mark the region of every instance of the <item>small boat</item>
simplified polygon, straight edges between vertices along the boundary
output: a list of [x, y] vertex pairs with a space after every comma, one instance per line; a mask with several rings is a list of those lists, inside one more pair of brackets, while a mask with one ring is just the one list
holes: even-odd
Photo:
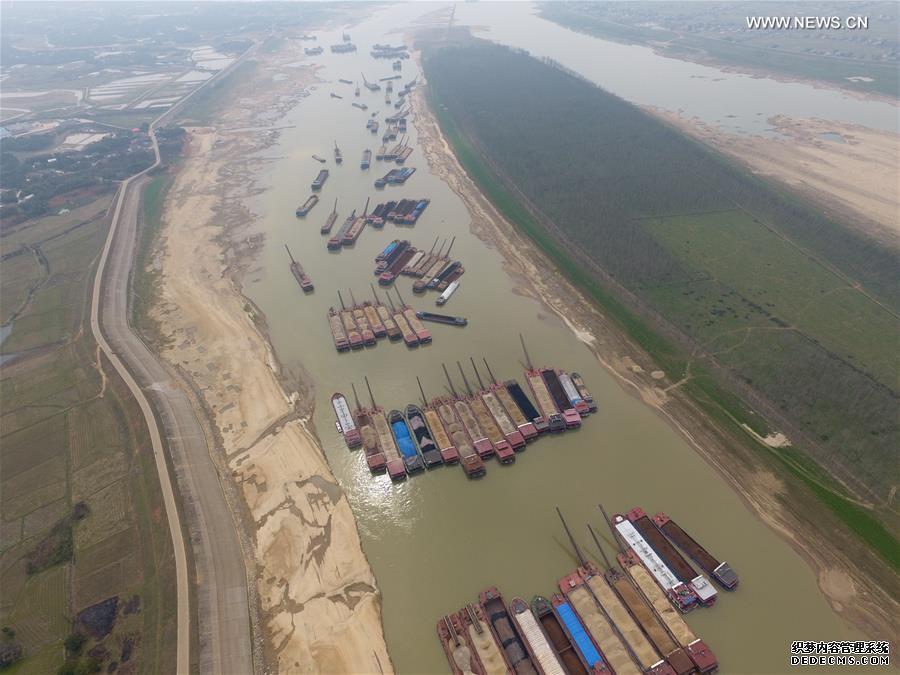
[[338, 392], [332, 395], [332, 405], [336, 415], [336, 426], [338, 430], [342, 435], [348, 448], [356, 448], [362, 446], [362, 436], [354, 421], [348, 404], [343, 394]]
[[430, 468], [443, 464], [442, 456], [426, 422], [425, 416], [421, 409], [414, 405], [409, 405], [406, 409], [406, 417], [424, 461], [426, 468]]
[[319, 197], [316, 195], [311, 195], [302, 205], [297, 208], [295, 213], [297, 217], [305, 217], [310, 211], [319, 201]]
[[371, 159], [372, 155], [372, 151], [370, 149], [366, 149], [363, 154], [360, 166], [361, 170], [366, 170], [370, 168]]
[[357, 108], [365, 111], [365, 110], [369, 109], [367, 105], [363, 103], [358, 103], [354, 102], [352, 105]]
[[334, 150], [334, 156], [336, 164], [341, 164], [342, 162], [342, 154], [335, 141]]
[[330, 97], [331, 95], [331, 98], [340, 99], [344, 98], [342, 96], [337, 94], [338, 93], [331, 92]]
[[321, 169], [314, 181], [313, 181], [311, 185], [311, 190], [316, 191], [321, 190], [323, 186], [329, 175], [329, 171], [326, 169]]
[[313, 156], [312, 154], [312, 158], [321, 163], [326, 163], [327, 161], [326, 159], [314, 154]]
[[305, 48], [304, 51], [305, 55], [309, 55], [311, 56], [318, 55], [323, 53], [323, 49], [320, 45], [312, 48]]
[[339, 78], [339, 82], [350, 85], [354, 84], [353, 83], [353, 82], [349, 80], [341, 78]]
[[388, 420], [393, 434], [404, 463], [404, 467], [409, 475], [422, 471], [426, 468], [422, 457], [417, 450], [405, 418], [398, 410], [393, 410], [389, 413]]

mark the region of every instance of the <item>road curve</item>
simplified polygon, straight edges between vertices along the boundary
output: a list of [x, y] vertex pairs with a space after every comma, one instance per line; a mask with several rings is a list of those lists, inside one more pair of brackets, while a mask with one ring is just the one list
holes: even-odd
[[[137, 247], [138, 218], [142, 191], [161, 159], [154, 129], [203, 86], [199, 87], [150, 124], [149, 132], [155, 155], [154, 165], [122, 182], [94, 281], [91, 308], [91, 329], [97, 343], [135, 397], [148, 426], [175, 556], [177, 605], [176, 673], [187, 675], [191, 669], [191, 614], [187, 556], [180, 516], [184, 518], [192, 553], [197, 608], [199, 653], [196, 658], [201, 673], [253, 673], [253, 663], [247, 577], [234, 517], [226, 502], [220, 477], [211, 456], [211, 446], [189, 398], [129, 324], [129, 298], [131, 273]], [[166, 462], [167, 449], [183, 510], [180, 515]], [[222, 78], [255, 50], [253, 46], [234, 63], [202, 86]]]

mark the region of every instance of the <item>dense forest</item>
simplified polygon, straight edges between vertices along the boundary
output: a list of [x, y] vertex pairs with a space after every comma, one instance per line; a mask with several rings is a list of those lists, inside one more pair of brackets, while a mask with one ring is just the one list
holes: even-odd
[[505, 190], [526, 206], [531, 217], [567, 249], [579, 266], [653, 324], [654, 328], [705, 364], [721, 384], [763, 415], [817, 461], [868, 497], [888, 500], [896, 470], [898, 380], [896, 314], [898, 303], [896, 256], [821, 213], [808, 204], [745, 171], [638, 108], [551, 63], [484, 41], [472, 39], [426, 50], [424, 67], [433, 101], [444, 125], [450, 124]]

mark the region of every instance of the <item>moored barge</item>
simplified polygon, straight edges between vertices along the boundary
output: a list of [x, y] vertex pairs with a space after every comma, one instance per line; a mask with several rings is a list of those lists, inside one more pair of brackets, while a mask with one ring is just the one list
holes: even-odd
[[356, 220], [356, 210], [354, 209], [351, 214], [347, 217], [342, 225], [334, 235], [327, 241], [327, 248], [330, 250], [337, 250], [341, 248], [343, 244], [343, 240], [344, 236]]
[[565, 594], [554, 594], [551, 599], [553, 611], [559, 625], [565, 632], [571, 643], [575, 646], [576, 652], [588, 672], [600, 674], [611, 672], [595, 641]]
[[532, 655], [529, 650], [529, 645], [522, 638], [512, 621], [502, 596], [496, 587], [490, 587], [479, 594], [479, 602], [490, 627], [497, 641], [501, 646], [507, 661], [517, 675], [538, 675], [538, 670], [534, 664]]
[[372, 473], [382, 473], [386, 471], [387, 462], [378, 442], [378, 436], [373, 424], [371, 412], [360, 404], [354, 385], [352, 385], [356, 407], [354, 418], [361, 435], [363, 448], [366, 458], [367, 465]]
[[581, 417], [572, 404], [565, 392], [560, 382], [556, 370], [551, 368], [542, 368], [539, 372], [551, 396], [556, 408], [562, 415], [567, 429], [576, 428], [581, 427]]
[[427, 423], [423, 411], [417, 406], [411, 404], [406, 407], [406, 418], [414, 436], [415, 443], [416, 443], [424, 461], [426, 468], [430, 468], [441, 465], [444, 461]]
[[597, 410], [597, 406], [592, 395], [591, 395], [584, 382], [580, 374], [572, 371], [571, 376], [572, 381], [577, 389], [582, 398], [587, 404], [591, 413], [598, 411]]
[[690, 536], [674, 521], [663, 512], [659, 512], [654, 517], [654, 522], [667, 537], [690, 557], [704, 570], [726, 589], [731, 590], [737, 587], [739, 580], [738, 576], [726, 562], [720, 562]]
[[449, 300], [459, 287], [460, 283], [458, 280], [453, 280], [447, 287], [436, 300], [436, 304], [439, 306], [443, 306]]
[[642, 508], [638, 507], [631, 510], [627, 513], [628, 519], [680, 580], [692, 588], [701, 604], [707, 606], [714, 604], [717, 597], [717, 592], [710, 582], [702, 575], [696, 574], [692, 567], [669, 541], [656, 525], [647, 515]]
[[332, 212], [328, 216], [324, 224], [320, 229], [320, 234], [325, 235], [330, 233], [333, 226], [337, 218], [337, 213], [336, 209], [337, 203], [337, 198]]
[[485, 672], [489, 675], [509, 675], [513, 672], [500, 645], [496, 641], [493, 633], [487, 624], [480, 606], [476, 605], [468, 605], [457, 613], [471, 644], [475, 649]]
[[712, 672], [718, 667], [715, 657], [705, 644], [697, 638], [674, 608], [667, 595], [660, 588], [633, 550], [629, 549], [617, 556], [617, 560], [636, 586], [654, 609], [656, 615], [676, 642], [683, 649], [699, 672], [704, 673]]
[[343, 352], [350, 348], [350, 344], [341, 318], [337, 311], [332, 307], [329, 311], [328, 318], [331, 331], [337, 352]]
[[624, 645], [611, 626], [607, 617], [592, 595], [579, 570], [577, 570], [559, 579], [558, 584], [560, 591], [566, 595], [580, 618], [596, 642], [603, 655], [616, 675], [641, 675], [640, 671], [629, 655]]
[[695, 607], [698, 599], [694, 591], [676, 577], [661, 558], [629, 520], [620, 514], [613, 514], [611, 522], [616, 532], [640, 560], [659, 585], [681, 612], [688, 612]]
[[463, 631], [457, 629], [458, 617], [454, 623], [452, 616], [446, 615], [437, 620], [436, 631], [451, 669], [453, 675], [483, 675], [484, 671], [476, 650], [470, 644]]
[[424, 311], [417, 311], [416, 316], [421, 320], [435, 322], [459, 327], [463, 327], [467, 325], [467, 318], [451, 316]]
[[528, 645], [534, 661], [544, 675], [566, 675], [553, 647], [549, 642], [528, 605], [522, 598], [514, 597], [509, 604], [509, 611], [518, 631]]
[[326, 169], [322, 169], [314, 180], [311, 185], [311, 189], [314, 191], [319, 191], [323, 186], [329, 175], [329, 171]]
[[381, 447], [387, 461], [386, 469], [388, 474], [392, 481], [397, 481], [404, 480], [407, 475], [404, 461], [401, 457], [398, 450], [390, 427], [385, 417], [384, 411], [379, 407], [373, 405], [372, 412], [372, 419], [374, 428], [378, 437], [380, 447]]
[[569, 374], [562, 370], [557, 370], [558, 378], [564, 392], [570, 403], [582, 418], [592, 412], [589, 405], [582, 397]]
[[286, 243], [285, 245], [290, 259], [290, 269], [295, 279], [300, 286], [304, 293], [311, 293], [314, 289], [314, 285], [299, 263], [294, 259]]
[[535, 596], [532, 601], [532, 611], [547, 638], [549, 644], [552, 648], [558, 661], [569, 675], [588, 675], [588, 669], [582, 660], [575, 646], [563, 626], [558, 616], [554, 613], [550, 601], [541, 596]]
[[[547, 431], [548, 427], [547, 423], [531, 402], [530, 400], [516, 380], [510, 379], [503, 382], [503, 388], [507, 393], [508, 399], [501, 397], [507, 410], [515, 417], [512, 410], [517, 408], [534, 430], [534, 435], [529, 436], [528, 432], [520, 426], [526, 439], [533, 438], [538, 434]], [[512, 406], [507, 406], [508, 401], [512, 401]]]
[[425, 464], [422, 457], [418, 452], [407, 422], [405, 418], [401, 412], [397, 410], [392, 410], [389, 414], [388, 418], [394, 438], [401, 454], [406, 472], [411, 475], [425, 470]]
[[295, 214], [298, 217], [305, 217], [310, 211], [319, 201], [319, 197], [316, 195], [311, 195], [303, 204], [296, 209]]
[[353, 417], [346, 399], [342, 393], [338, 392], [332, 395], [331, 401], [336, 417], [336, 425], [338, 430], [342, 435], [347, 446], [352, 449], [362, 446], [362, 436], [353, 419]]
[[449, 401], [442, 399], [437, 399], [432, 403], [436, 409], [454, 447], [458, 451], [459, 461], [464, 471], [469, 478], [476, 478], [484, 475], [486, 471], [483, 461], [472, 446], [463, 426], [457, 418], [454, 410]]

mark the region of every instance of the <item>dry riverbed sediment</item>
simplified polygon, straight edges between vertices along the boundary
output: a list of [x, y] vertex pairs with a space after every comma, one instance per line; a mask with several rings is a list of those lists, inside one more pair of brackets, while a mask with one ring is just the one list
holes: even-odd
[[[678, 431], [719, 473], [761, 519], [781, 536], [815, 569], [820, 589], [836, 612], [861, 632], [874, 638], [893, 634], [899, 607], [888, 591], [893, 575], [873, 552], [861, 550], [858, 540], [816, 501], [809, 492], [787, 484], [749, 444], [737, 443], [711, 420], [680, 387], [684, 382], [670, 382], [640, 347], [628, 339], [621, 329], [554, 269], [554, 264], [495, 209], [459, 164], [428, 105], [423, 87], [418, 87], [410, 97], [419, 143], [432, 173], [442, 177], [466, 205], [472, 220], [471, 229], [479, 238], [502, 254], [506, 271], [516, 279], [517, 291], [541, 301], [547, 312], [558, 316], [591, 350], [599, 361], [628, 391], [642, 399]], [[857, 552], [852, 561], [845, 551]]]
[[819, 119], [797, 119], [779, 115], [767, 120], [774, 133], [765, 136], [730, 134], [711, 124], [673, 112], [650, 107], [649, 110], [684, 132], [710, 145], [758, 174], [785, 184], [836, 215], [859, 231], [887, 246], [896, 248], [900, 242], [897, 224], [900, 211], [900, 135], [859, 125]]
[[302, 42], [285, 37], [276, 50], [259, 50], [252, 79], [232, 86], [228, 105], [212, 127], [190, 127], [188, 145], [164, 204], [161, 233], [154, 263], [160, 272], [157, 299], [152, 311], [164, 340], [161, 355], [189, 381], [205, 411], [217, 441], [216, 460], [237, 499], [234, 507], [243, 526], [248, 575], [257, 585], [250, 597], [258, 598], [256, 635], [262, 637], [265, 668], [285, 672], [392, 672], [382, 631], [380, 594], [361, 545], [352, 511], [328, 464], [314, 432], [308, 424], [312, 411], [311, 385], [284, 377], [266, 336], [265, 319], [241, 293], [241, 280], [264, 236], [255, 229], [256, 219], [244, 204], [257, 192], [253, 176], [267, 162], [262, 152], [279, 137], [275, 126], [292, 107], [301, 103], [305, 88], [315, 83], [314, 69], [303, 64]]

